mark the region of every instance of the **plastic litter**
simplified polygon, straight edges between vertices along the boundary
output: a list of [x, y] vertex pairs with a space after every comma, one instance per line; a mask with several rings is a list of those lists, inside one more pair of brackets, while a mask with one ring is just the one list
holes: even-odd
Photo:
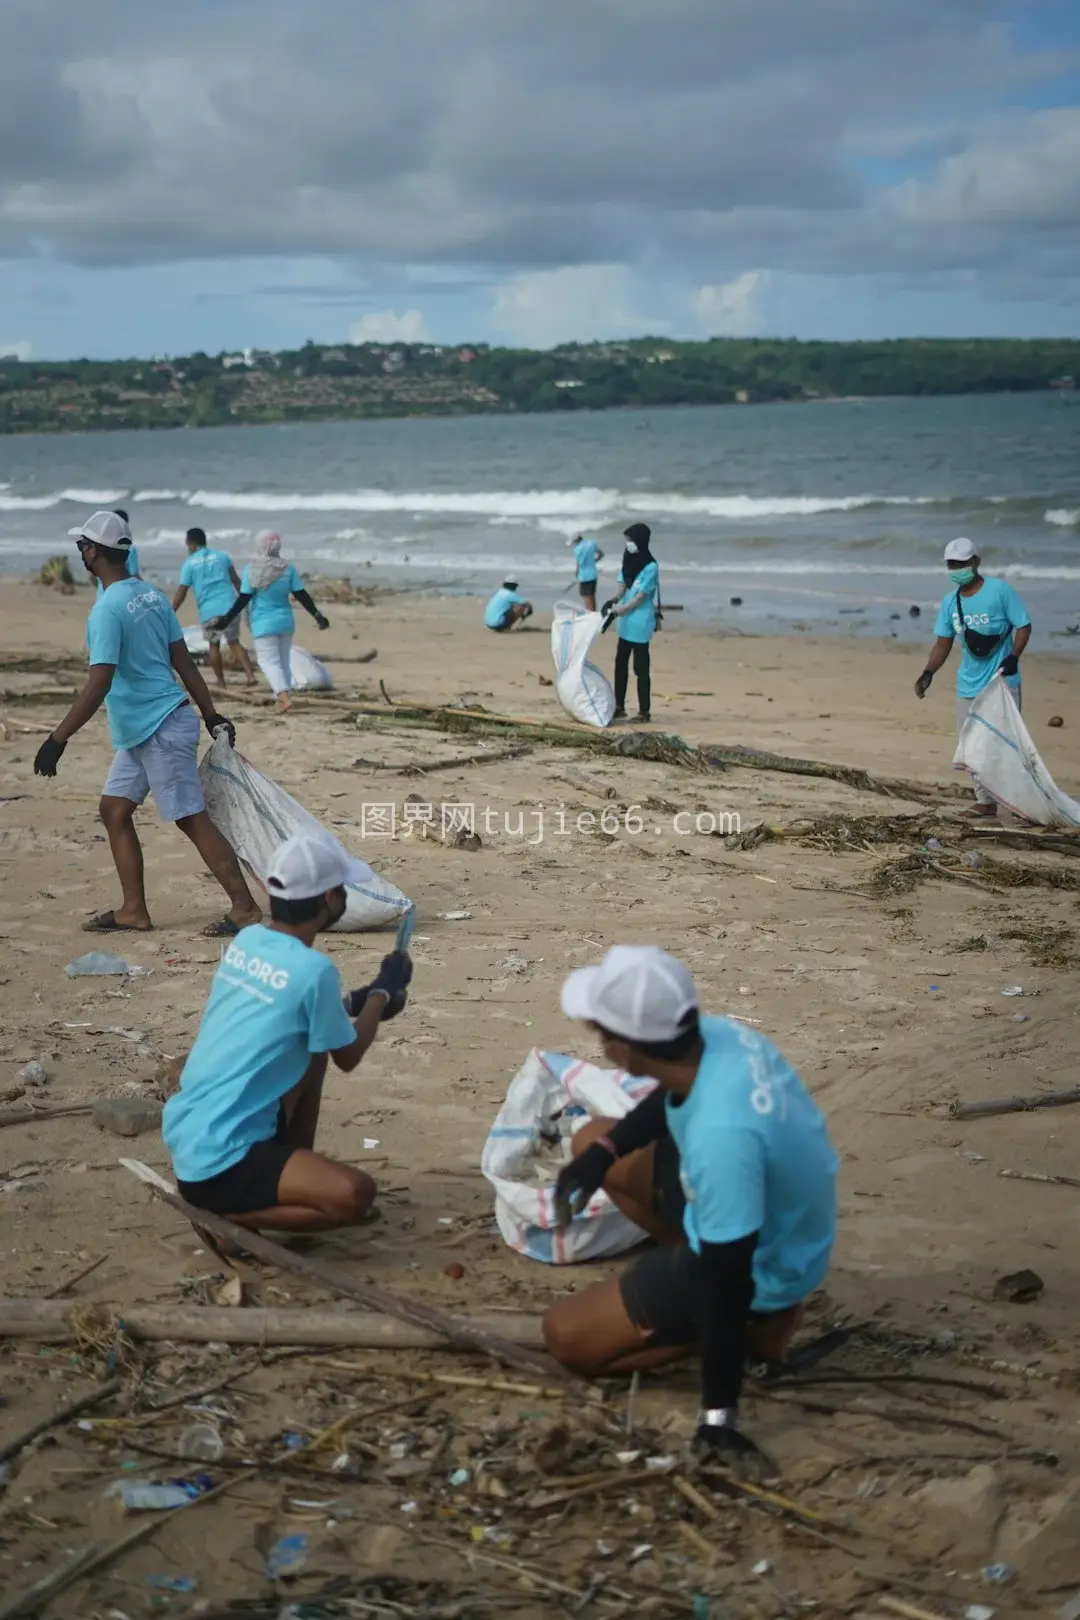
[[989, 1606], [978, 1604], [971, 1604], [965, 1610], [964, 1620], [993, 1620], [995, 1610]]
[[769, 1560], [762, 1559], [752, 1567], [751, 1573], [759, 1577], [767, 1575], [771, 1573], [773, 1566]]
[[554, 605], [551, 634], [552, 652], [557, 675], [555, 692], [563, 709], [582, 723], [599, 728], [609, 727], [615, 710], [614, 691], [606, 676], [588, 660], [588, 655], [603, 626], [603, 617], [599, 612], [588, 613], [571, 602], [559, 601]]
[[182, 1432], [179, 1442], [179, 1450], [181, 1455], [186, 1458], [211, 1462], [219, 1461], [223, 1457], [225, 1450], [224, 1443], [220, 1434], [215, 1426], [206, 1422], [198, 1422], [191, 1425]]
[[[343, 848], [330, 832], [281, 787], [265, 776], [231, 746], [224, 734], [213, 741], [200, 763], [199, 772], [209, 816], [232, 846], [243, 866], [265, 894], [265, 879], [271, 856], [285, 839], [297, 833], [312, 834]], [[344, 916], [333, 926], [336, 931], [365, 931], [396, 922], [412, 908], [412, 902], [396, 887], [380, 877], [364, 862], [365, 875], [347, 886], [347, 904]]]
[[1004, 988], [1001, 992], [1002, 996], [1011, 997], [1023, 996], [1025, 993], [1022, 986], [1017, 985]]
[[127, 976], [133, 974], [133, 967], [125, 960], [113, 955], [98, 951], [91, 951], [68, 964], [65, 969], [66, 974], [71, 977], [82, 976], [106, 975]]
[[307, 1562], [309, 1539], [307, 1535], [297, 1534], [282, 1537], [274, 1544], [264, 1563], [264, 1573], [269, 1580], [277, 1580], [301, 1573]]
[[1041, 826], [1080, 826], [1080, 803], [1059, 790], [1038, 752], [1005, 679], [994, 676], [973, 702], [961, 730], [953, 767], [968, 770], [1000, 805]]
[[16, 1079], [31, 1087], [43, 1086], [48, 1083], [49, 1076], [44, 1064], [37, 1060], [33, 1060], [25, 1065], [16, 1075]]
[[286, 1450], [299, 1450], [304, 1448], [307, 1443], [304, 1436], [294, 1431], [285, 1431], [280, 1436], [280, 1442]]
[[601, 1191], [567, 1228], [554, 1228], [553, 1186], [574, 1130], [593, 1117], [623, 1118], [656, 1084], [560, 1054], [533, 1049], [512, 1081], [484, 1147], [480, 1168], [495, 1190], [495, 1218], [509, 1247], [543, 1263], [562, 1265], [622, 1253], [643, 1239], [641, 1231]]
[[316, 689], [328, 690], [333, 688], [333, 679], [325, 664], [316, 656], [294, 643], [290, 655], [290, 669], [293, 690]]
[[173, 1482], [160, 1484], [135, 1482], [124, 1486], [117, 1492], [125, 1509], [130, 1512], [141, 1511], [164, 1511], [186, 1506], [201, 1493], [197, 1490], [192, 1491], [187, 1486]]
[[1000, 1562], [984, 1566], [981, 1572], [983, 1579], [994, 1584], [1004, 1584], [1012, 1580], [1016, 1573], [1015, 1566]]
[[194, 1577], [182, 1576], [173, 1576], [162, 1574], [151, 1574], [146, 1577], [147, 1584], [155, 1590], [165, 1591], [180, 1594], [192, 1594], [197, 1591], [198, 1583]]
[[452, 1487], [459, 1488], [467, 1484], [470, 1478], [469, 1470], [464, 1468], [460, 1468], [451, 1474], [449, 1482]]
[[452, 921], [463, 920], [470, 920], [472, 916], [471, 910], [457, 910], [453, 911], [441, 912], [437, 914], [438, 918], [442, 920]]

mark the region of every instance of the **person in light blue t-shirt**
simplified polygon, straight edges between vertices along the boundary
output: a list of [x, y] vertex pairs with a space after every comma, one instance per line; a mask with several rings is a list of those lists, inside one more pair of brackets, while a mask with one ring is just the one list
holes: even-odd
[[[1021, 684], [1018, 662], [1031, 637], [1031, 619], [1023, 600], [1007, 581], [981, 576], [981, 560], [969, 538], [956, 538], [945, 547], [944, 557], [951, 588], [942, 601], [935, 625], [935, 638], [923, 672], [915, 683], [916, 696], [924, 698], [934, 676], [950, 656], [956, 635], [961, 637], [961, 657], [957, 675], [957, 725], [961, 732], [974, 701], [994, 677], [1003, 678], [1019, 708], [1021, 704]], [[977, 778], [973, 778], [975, 803], [960, 814], [969, 819], [995, 818], [998, 804]]]
[[131, 544], [129, 526], [114, 513], [100, 511], [74, 531], [84, 567], [103, 588], [86, 623], [90, 675], [65, 718], [38, 750], [35, 774], [53, 778], [68, 742], [105, 703], [115, 754], [99, 804], [123, 893], [123, 905], [92, 918], [85, 926], [89, 932], [148, 931], [152, 925], [146, 902], [142, 851], [134, 825], [135, 812], [150, 793], [162, 819], [174, 823], [189, 838], [230, 899], [230, 913], [203, 931], [212, 937], [229, 936], [261, 915], [241, 873], [235, 853], [207, 814], [198, 769], [199, 722], [187, 694], [199, 709], [212, 736], [221, 729], [235, 742], [233, 724], [216, 712], [203, 679], [189, 655], [175, 612], [162, 592], [126, 572], [126, 553]]
[[197, 527], [188, 530], [185, 539], [188, 555], [181, 569], [178, 588], [172, 599], [173, 610], [178, 613], [190, 589], [194, 591], [199, 617], [209, 644], [209, 658], [217, 684], [222, 687], [226, 685], [221, 647], [222, 640], [234, 652], [244, 672], [247, 686], [255, 685], [255, 676], [246, 650], [241, 643], [239, 622], [234, 618], [225, 630], [209, 628], [210, 621], [230, 610], [241, 584], [229, 554], [208, 546], [205, 531]]
[[280, 535], [267, 531], [256, 536], [256, 549], [240, 580], [239, 593], [228, 610], [206, 622], [208, 631], [225, 631], [246, 605], [258, 663], [278, 701], [279, 710], [284, 713], [291, 707], [291, 651], [295, 623], [291, 602], [293, 596], [312, 617], [320, 630], [328, 630], [330, 621], [318, 608], [307, 591], [295, 566], [281, 556]]
[[578, 536], [567, 543], [573, 546], [576, 572], [579, 594], [587, 611], [592, 612], [596, 610], [596, 592], [598, 577], [598, 563], [605, 555], [595, 540], [582, 536]]
[[737, 1410], [746, 1356], [781, 1363], [804, 1314], [805, 1301], [825, 1280], [835, 1236], [837, 1161], [823, 1115], [790, 1065], [768, 1040], [739, 1021], [700, 1015], [696, 987], [685, 965], [653, 946], [618, 946], [599, 965], [572, 972], [562, 991], [562, 1011], [597, 1031], [609, 1062], [630, 1075], [655, 1078], [659, 1086], [622, 1120], [594, 1120], [574, 1136], [574, 1158], [557, 1177], [553, 1219], [560, 1227], [582, 1213], [601, 1190], [660, 1246], [644, 1254], [619, 1277], [587, 1287], [551, 1307], [543, 1323], [547, 1348], [560, 1362], [583, 1373], [633, 1372], [701, 1352], [702, 1404], [695, 1443], [698, 1452], [760, 1479], [771, 1470], [768, 1461], [739, 1429]]
[[195, 1042], [164, 1110], [162, 1131], [182, 1197], [191, 1205], [250, 1228], [305, 1233], [324, 1231], [361, 1222], [375, 1200], [375, 1184], [364, 1172], [313, 1151], [328, 1060], [344, 1073], [353, 1072], [374, 1040], [380, 1023], [404, 1009], [413, 966], [406, 952], [397, 949], [385, 958], [373, 983], [343, 998], [337, 967], [314, 946], [317, 936], [339, 922], [347, 907], [347, 884], [370, 881], [370, 870], [323, 834], [292, 836], [273, 853], [267, 873], [272, 922], [243, 929], [224, 951]]
[[650, 551], [651, 531], [645, 523], [635, 523], [624, 531], [626, 545], [618, 579], [621, 588], [618, 596], [605, 603], [601, 609], [607, 620], [605, 631], [613, 621], [618, 623], [618, 639], [614, 675], [615, 707], [612, 718], [617, 721], [626, 718], [625, 703], [632, 657], [640, 710], [635, 718], [637, 723], [648, 723], [651, 718], [651, 665], [650, 642], [662, 619], [659, 603], [659, 568]]
[[506, 580], [487, 603], [484, 612], [484, 622], [486, 627], [494, 631], [501, 632], [514, 628], [524, 623], [533, 613], [532, 605], [518, 593], [518, 581]]

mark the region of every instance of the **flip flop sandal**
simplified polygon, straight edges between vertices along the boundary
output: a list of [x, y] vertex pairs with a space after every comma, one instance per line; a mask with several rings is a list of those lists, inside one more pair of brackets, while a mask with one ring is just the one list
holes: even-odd
[[239, 926], [226, 916], [208, 925], [201, 930], [201, 936], [211, 938], [233, 938], [240, 932]]
[[82, 931], [94, 933], [127, 932], [150, 932], [151, 928], [140, 928], [118, 922], [114, 911], [107, 911], [96, 916], [82, 925]]
[[994, 820], [997, 816], [996, 806], [990, 810], [985, 810], [972, 805], [958, 813], [960, 819], [971, 821]]
[[200, 1224], [191, 1221], [192, 1228], [201, 1243], [228, 1268], [241, 1273], [245, 1273], [253, 1268], [256, 1263], [254, 1257], [248, 1252], [238, 1248], [231, 1250]]

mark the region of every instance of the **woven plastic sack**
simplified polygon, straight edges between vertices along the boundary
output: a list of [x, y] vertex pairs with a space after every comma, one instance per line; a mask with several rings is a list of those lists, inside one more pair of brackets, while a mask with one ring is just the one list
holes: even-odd
[[[262, 774], [220, 735], [213, 741], [200, 763], [199, 771], [209, 815], [235, 851], [244, 868], [265, 895], [269, 860], [283, 841], [298, 833], [314, 833], [334, 843], [340, 842], [280, 786]], [[364, 863], [367, 875], [361, 881], [347, 886], [347, 906], [344, 916], [333, 927], [338, 931], [367, 931], [394, 923], [412, 908], [413, 902]]]
[[314, 689], [332, 689], [333, 682], [330, 672], [320, 659], [304, 649], [294, 644], [291, 650], [290, 663], [293, 690]]
[[553, 1200], [558, 1156], [569, 1157], [569, 1138], [575, 1130], [595, 1117], [621, 1118], [654, 1089], [657, 1082], [606, 1069], [560, 1054], [533, 1049], [514, 1078], [484, 1147], [480, 1168], [495, 1190], [495, 1215], [502, 1235], [510, 1248], [544, 1264], [567, 1265], [621, 1253], [641, 1242], [645, 1235], [601, 1191], [567, 1228], [555, 1228]]
[[606, 676], [588, 660], [588, 654], [603, 625], [603, 617], [599, 612], [590, 613], [567, 601], [559, 601], [554, 605], [551, 635], [553, 657], [557, 674], [556, 693], [562, 706], [571, 716], [585, 724], [600, 728], [610, 725], [615, 707], [614, 691]]
[[1080, 826], [1080, 802], [1070, 798], [1057, 787], [1036, 748], [1006, 681], [995, 675], [973, 702], [960, 734], [954, 761], [955, 768], [968, 770], [1000, 805], [1020, 816], [1042, 826]]

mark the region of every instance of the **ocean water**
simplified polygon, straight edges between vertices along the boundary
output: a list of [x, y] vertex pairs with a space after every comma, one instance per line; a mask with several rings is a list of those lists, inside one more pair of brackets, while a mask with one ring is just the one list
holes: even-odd
[[607, 554], [600, 573], [613, 580], [627, 522], [649, 522], [667, 604], [683, 604], [684, 620], [757, 630], [793, 628], [926, 640], [932, 629], [925, 621], [948, 587], [940, 557], [946, 540], [966, 533], [981, 551], [986, 571], [1010, 578], [1028, 601], [1039, 640], [1053, 636], [1056, 650], [1069, 650], [1068, 626], [1080, 623], [1080, 407], [1046, 394], [843, 402], [806, 406], [678, 408], [637, 412], [409, 420], [0, 438], [0, 570], [26, 572], [44, 557], [73, 545], [65, 532], [96, 506], [124, 506], [130, 513], [144, 573], [163, 584], [176, 580], [185, 528], [197, 524], [241, 562], [259, 529], [276, 528], [300, 569], [453, 594], [486, 594], [510, 574], [540, 607], [566, 593], [573, 573], [567, 542], [580, 531], [596, 536]]

